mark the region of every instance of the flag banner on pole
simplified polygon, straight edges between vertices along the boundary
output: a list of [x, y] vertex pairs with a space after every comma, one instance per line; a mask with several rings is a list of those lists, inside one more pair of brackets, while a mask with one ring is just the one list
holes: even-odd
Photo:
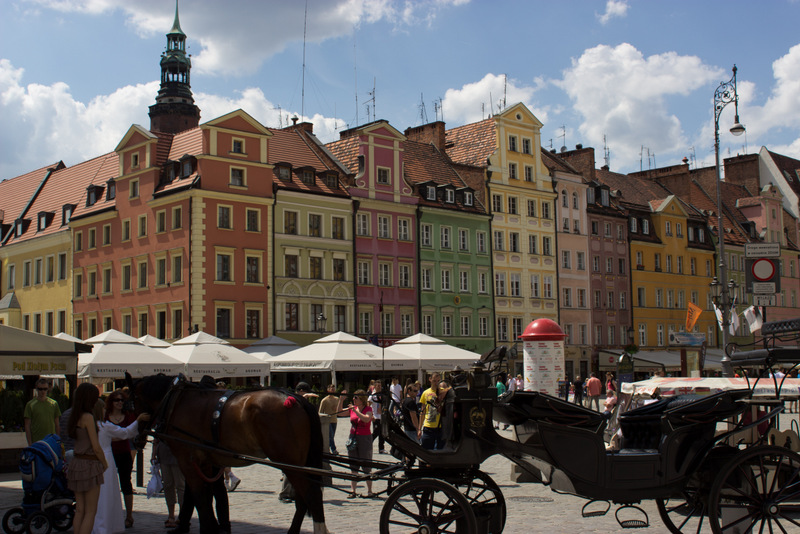
[[719, 326], [720, 331], [723, 331], [723, 318], [722, 311], [716, 306], [717, 305], [712, 303], [713, 308], [714, 306], [714, 311], [717, 318], [718, 328]]
[[762, 328], [763, 320], [759, 308], [753, 306], [749, 306], [743, 313], [747, 322], [751, 334]]
[[687, 309], [686, 325], [686, 332], [691, 332], [693, 329], [702, 311], [700, 307], [696, 305], [689, 301]]
[[740, 320], [735, 308], [731, 308], [731, 321], [729, 327], [729, 331], [732, 336], [736, 335], [736, 331], [737, 331], [740, 325]]

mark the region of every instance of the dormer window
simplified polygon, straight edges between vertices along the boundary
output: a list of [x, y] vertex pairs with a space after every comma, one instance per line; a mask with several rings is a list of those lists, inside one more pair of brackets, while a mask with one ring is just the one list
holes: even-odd
[[107, 194], [106, 196], [107, 200], [114, 200], [116, 195], [116, 186], [115, 181], [112, 179], [107, 182]]
[[74, 210], [75, 206], [70, 204], [67, 204], [62, 207], [62, 226], [66, 225], [70, 222], [71, 216]]
[[433, 186], [427, 186], [426, 197], [427, 200], [434, 201], [436, 200], [436, 188]]
[[601, 189], [601, 205], [607, 207], [609, 206], [609, 190], [605, 189]]
[[301, 173], [301, 181], [305, 184], [309, 185], [313, 185], [315, 180], [314, 179], [314, 175], [313, 171], [309, 170], [303, 170]]
[[20, 219], [18, 219], [15, 223], [15, 236], [20, 238], [23, 234], [24, 230], [24, 220]]
[[474, 201], [474, 197], [472, 192], [466, 191], [468, 192], [464, 192], [464, 202], [465, 206], [472, 206]]
[[649, 220], [645, 219], [642, 222], [642, 233], [646, 235], [649, 235]]
[[338, 178], [336, 174], [332, 173], [328, 173], [326, 176], [326, 184], [329, 188], [334, 189], [338, 189]]
[[90, 185], [87, 189], [87, 206], [91, 206], [95, 204], [100, 198], [102, 194], [103, 188], [99, 186], [95, 185]]
[[132, 154], [131, 155], [131, 168], [138, 168], [139, 166], [139, 155], [138, 153], [134, 153]]
[[630, 221], [630, 233], [634, 233], [638, 232], [638, 222], [637, 218], [631, 216]]
[[586, 190], [587, 204], [591, 205], [595, 203], [595, 189], [591, 187], [590, 187]]
[[446, 189], [448, 190], [445, 190], [445, 201], [448, 203], [454, 203], [455, 201], [455, 194], [454, 190], [450, 189]]
[[280, 166], [277, 169], [278, 178], [282, 180], [290, 181], [291, 180], [291, 176], [290, 167]]
[[47, 215], [46, 213], [40, 213], [38, 219], [38, 230], [41, 231], [45, 230], [47, 227], [48, 220]]
[[182, 163], [182, 168], [181, 177], [183, 178], [187, 177], [191, 175], [193, 171], [192, 159], [187, 157]]

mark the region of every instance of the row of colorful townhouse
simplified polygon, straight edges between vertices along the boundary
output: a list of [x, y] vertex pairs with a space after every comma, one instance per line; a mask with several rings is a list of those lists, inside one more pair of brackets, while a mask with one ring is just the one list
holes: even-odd
[[[480, 353], [502, 343], [519, 349], [519, 336], [530, 321], [543, 317], [559, 322], [567, 336], [567, 373], [574, 375], [611, 366], [612, 355], [628, 345], [655, 351], [669, 347], [669, 333], [684, 330], [688, 302], [705, 310], [693, 328], [715, 346], [720, 340], [709, 286], [719, 269], [716, 241], [724, 235], [728, 271], [735, 282], [737, 315], [753, 302], [745, 287], [744, 244], [755, 242], [781, 243], [781, 289], [769, 320], [795, 316], [800, 279], [798, 260], [798, 161], [761, 149], [761, 153], [725, 159], [722, 232], [717, 226], [716, 169], [690, 169], [687, 164], [627, 175], [596, 167], [593, 148], [554, 152], [541, 149], [541, 122], [521, 103], [484, 120], [450, 129], [441, 121], [400, 131], [381, 119], [344, 131], [336, 142], [321, 144], [308, 122], [277, 129], [264, 126], [242, 109], [201, 124], [188, 86], [190, 65], [177, 16], [161, 61], [162, 85], [150, 112], [151, 127], [131, 126], [114, 151], [70, 167], [58, 162], [0, 183], [0, 322], [49, 334], [62, 331], [83, 339], [112, 328], [137, 336], [149, 334], [171, 341], [199, 329], [241, 346], [274, 334], [305, 346], [325, 332], [346, 331], [385, 345], [419, 331]], [[753, 339], [743, 323], [731, 340], [745, 342]]]

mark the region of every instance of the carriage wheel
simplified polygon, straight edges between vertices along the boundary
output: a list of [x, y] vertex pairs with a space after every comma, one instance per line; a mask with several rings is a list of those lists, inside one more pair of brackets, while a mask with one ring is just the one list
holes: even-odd
[[713, 485], [709, 502], [709, 517], [712, 529], [717, 534], [725, 532], [788, 532], [800, 528], [800, 455], [785, 448], [765, 445], [753, 447], [738, 454], [725, 465]]
[[61, 532], [68, 531], [72, 527], [75, 509], [74, 505], [59, 505], [56, 509], [50, 508], [50, 511], [52, 516], [51, 520], [54, 530]]
[[25, 531], [26, 520], [24, 510], [20, 507], [16, 507], [7, 511], [4, 515], [2, 521], [2, 529], [8, 534], [19, 534]]
[[[656, 504], [662, 521], [671, 533], [676, 534], [701, 533], [705, 529], [703, 527], [708, 516], [708, 504], [702, 497], [697, 487], [686, 486], [678, 495], [665, 499], [656, 499]], [[705, 530], [709, 532], [707, 524]]]
[[499, 487], [489, 475], [482, 471], [476, 471], [472, 473], [473, 478], [467, 483], [453, 483], [456, 487], [467, 499], [477, 517], [487, 517], [490, 525], [489, 533], [498, 534], [503, 531], [506, 521], [507, 512], [505, 499]]
[[420, 534], [442, 534], [471, 533], [477, 531], [477, 523], [469, 501], [453, 486], [440, 480], [428, 478], [418, 478], [406, 482], [395, 489], [387, 499], [383, 507], [380, 518], [380, 534], [387, 534], [410, 531]]
[[52, 523], [48, 514], [43, 511], [36, 511], [29, 515], [26, 522], [26, 530], [28, 534], [49, 534], [52, 530]]

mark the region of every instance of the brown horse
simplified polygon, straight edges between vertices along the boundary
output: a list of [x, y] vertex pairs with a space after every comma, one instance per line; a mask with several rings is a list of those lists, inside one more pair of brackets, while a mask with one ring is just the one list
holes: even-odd
[[[184, 380], [156, 374], [129, 384], [137, 412], [147, 412], [153, 415], [149, 426], [171, 449], [185, 477], [187, 489], [191, 491], [197, 506], [201, 534], [217, 534], [218, 526], [213, 513], [211, 483], [225, 466], [236, 467], [248, 465], [252, 463], [224, 451], [251, 457], [268, 458], [274, 462], [301, 467], [322, 468], [322, 437], [318, 412], [307, 400], [286, 390], [274, 388], [239, 392], [227, 396], [224, 390], [205, 388]], [[296, 510], [288, 533], [298, 533], [307, 512], [312, 516], [315, 534], [327, 533], [324, 516], [320, 476], [288, 469], [284, 471], [296, 493]]]

